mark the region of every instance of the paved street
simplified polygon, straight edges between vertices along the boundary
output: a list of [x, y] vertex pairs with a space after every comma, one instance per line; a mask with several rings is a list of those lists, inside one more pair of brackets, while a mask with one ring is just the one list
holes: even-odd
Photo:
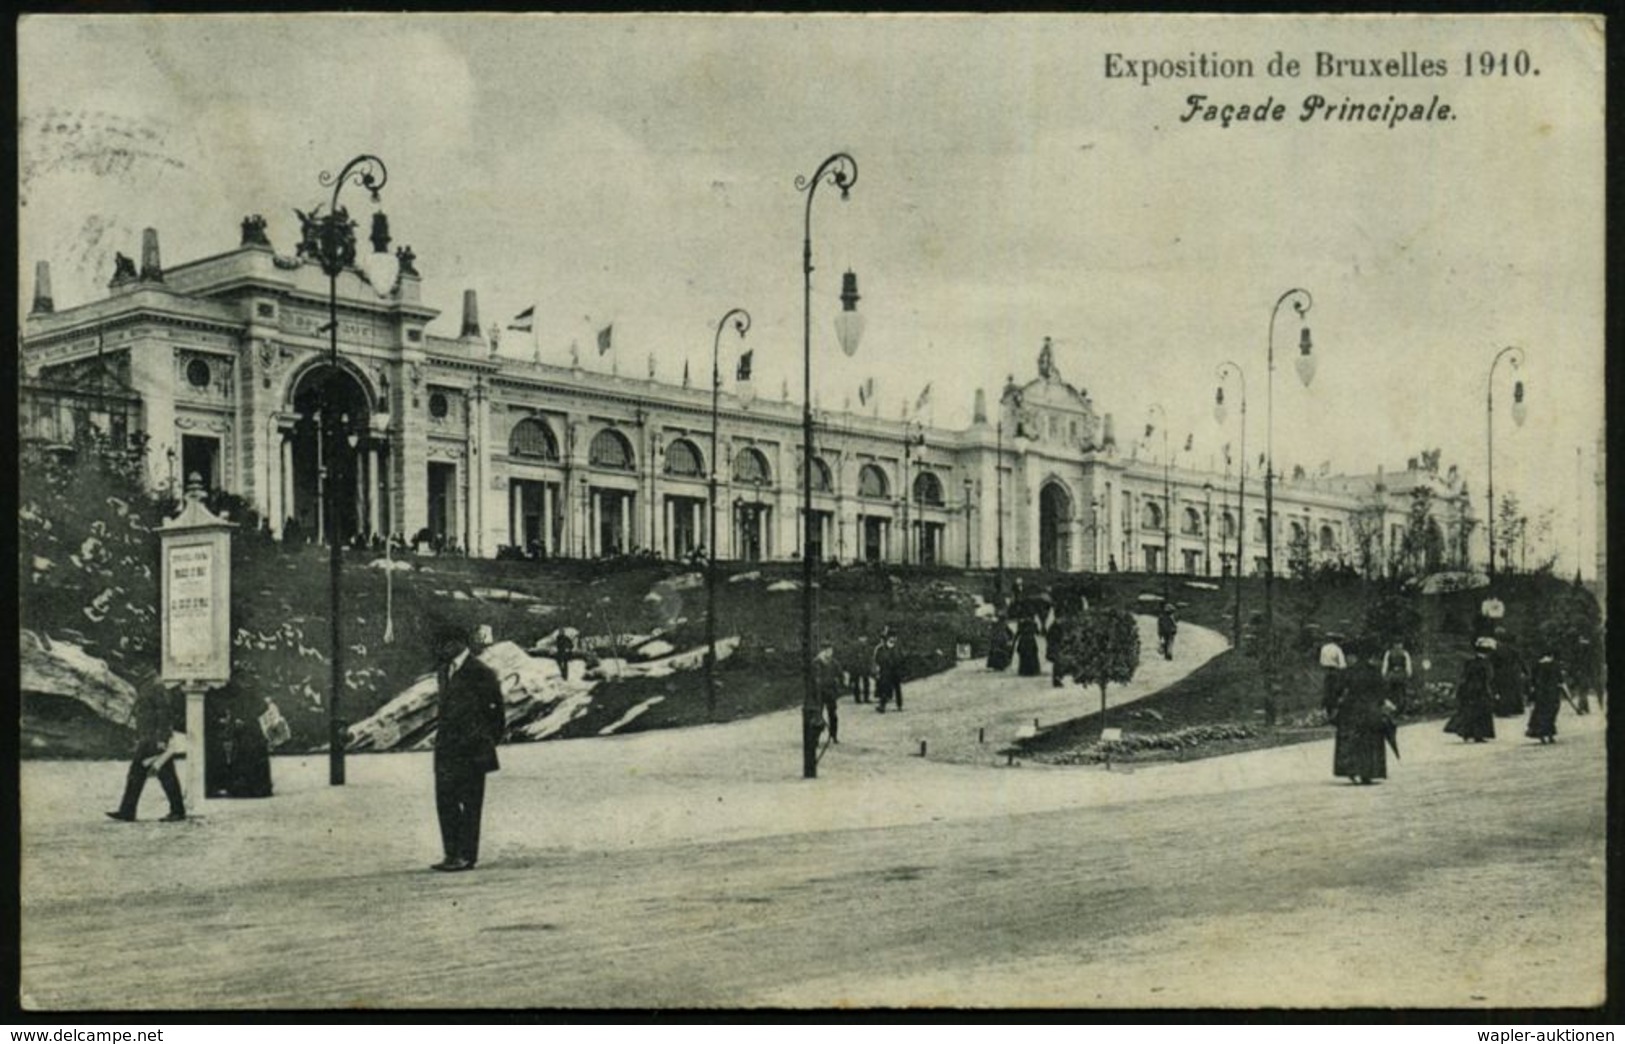
[[[1538, 1005], [1600, 1002], [1604, 953], [1604, 733], [1601, 716], [1562, 716], [1557, 746], [1528, 744], [1509, 720], [1495, 744], [1464, 746], [1431, 723], [1404, 728], [1387, 783], [1362, 789], [1332, 778], [1326, 741], [1133, 771], [1018, 765], [961, 753], [980, 718], [1007, 729], [1054, 695], [1047, 679], [1019, 679], [970, 666], [909, 687], [902, 716], [843, 705], [843, 743], [826, 754], [818, 782], [799, 780], [799, 735], [794, 712], [718, 727], [503, 748], [503, 770], [491, 780], [480, 869], [440, 876], [428, 755], [352, 757], [348, 787], [326, 787], [324, 758], [276, 758], [276, 798], [209, 804], [199, 822], [117, 824], [103, 819], [123, 776], [114, 762], [23, 764], [22, 939], [24, 1003], [41, 1008], [827, 1005]], [[1158, 670], [1187, 671], [1224, 644], [1187, 627], [1179, 660]], [[1071, 687], [1069, 717], [1099, 697]], [[931, 759], [917, 757], [918, 739], [930, 731]]]

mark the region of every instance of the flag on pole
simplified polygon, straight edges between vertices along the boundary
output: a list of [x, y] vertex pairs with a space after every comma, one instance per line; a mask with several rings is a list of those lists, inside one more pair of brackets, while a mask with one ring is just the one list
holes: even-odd
[[690, 374], [689, 361], [685, 358], [682, 381], [682, 386], [686, 388], [690, 386]]
[[611, 323], [600, 330], [597, 335], [597, 345], [600, 356], [610, 351], [612, 347], [612, 338], [613, 324]]
[[917, 400], [914, 409], [916, 414], [920, 413], [930, 401], [932, 390], [932, 382], [927, 382]]
[[859, 384], [858, 395], [860, 406], [868, 404], [874, 393], [874, 379], [871, 377]]
[[529, 332], [533, 330], [535, 307], [531, 306], [516, 315], [508, 325], [508, 329], [524, 332]]

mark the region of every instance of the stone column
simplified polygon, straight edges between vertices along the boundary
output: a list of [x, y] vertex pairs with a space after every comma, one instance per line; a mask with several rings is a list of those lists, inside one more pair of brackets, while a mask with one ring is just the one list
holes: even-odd
[[541, 543], [545, 553], [551, 556], [557, 553], [553, 533], [554, 484], [545, 482], [542, 487], [542, 508]]
[[382, 532], [382, 524], [380, 506], [380, 455], [376, 443], [370, 443], [367, 450], [368, 504], [368, 523], [370, 532], [376, 535]]
[[588, 557], [595, 557], [601, 553], [600, 542], [600, 529], [601, 493], [589, 487], [589, 504], [590, 512], [587, 520], [588, 530], [587, 539]]
[[523, 550], [525, 542], [523, 538], [523, 486], [519, 480], [510, 479], [508, 483], [510, 530], [508, 544]]
[[663, 526], [660, 536], [660, 551], [668, 556], [673, 556], [676, 550], [674, 540], [674, 505], [672, 500], [668, 495], [663, 505]]
[[621, 497], [621, 553], [630, 553], [632, 545], [634, 498], [633, 494], [623, 493]]
[[281, 497], [278, 522], [279, 529], [286, 519], [294, 514], [295, 506], [293, 451], [293, 441], [291, 437], [283, 437], [281, 441], [280, 454], [281, 469], [280, 482]]
[[713, 535], [707, 532], [705, 528], [705, 511], [701, 501], [696, 501], [691, 504], [692, 520], [692, 530], [699, 541], [704, 543], [710, 555], [714, 555], [716, 551]]

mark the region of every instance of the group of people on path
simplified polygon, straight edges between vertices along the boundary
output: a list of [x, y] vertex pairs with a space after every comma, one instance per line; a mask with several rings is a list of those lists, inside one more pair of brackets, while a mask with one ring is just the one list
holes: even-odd
[[[269, 750], [289, 738], [288, 726], [272, 699], [254, 701], [232, 680], [206, 693], [204, 701], [204, 791], [210, 798], [261, 798], [273, 795]], [[135, 735], [131, 760], [126, 774], [125, 787], [117, 809], [105, 813], [110, 819], [134, 823], [147, 778], [157, 778], [169, 806], [164, 822], [175, 822], [188, 818], [184, 797], [174, 761], [181, 751], [174, 737], [185, 732], [184, 706], [178, 694], [153, 671], [148, 671], [139, 682], [129, 721]]]
[[[1320, 650], [1319, 661], [1324, 673], [1323, 710], [1335, 730], [1333, 774], [1363, 785], [1386, 778], [1386, 748], [1397, 753], [1397, 718], [1412, 711], [1411, 685], [1414, 670], [1412, 658], [1402, 641], [1395, 640], [1379, 658], [1364, 666], [1342, 649], [1338, 635], [1330, 635]], [[1480, 634], [1455, 686], [1456, 707], [1442, 729], [1469, 743], [1482, 743], [1496, 738], [1495, 718], [1528, 715], [1524, 736], [1544, 744], [1555, 743], [1557, 717], [1566, 699], [1579, 715], [1590, 711], [1585, 697], [1575, 700], [1561, 666], [1551, 652], [1544, 652], [1530, 669], [1505, 639]]]

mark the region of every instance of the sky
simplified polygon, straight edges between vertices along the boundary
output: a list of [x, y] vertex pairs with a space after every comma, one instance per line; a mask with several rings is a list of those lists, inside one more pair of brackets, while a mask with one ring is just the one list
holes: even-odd
[[[304, 15], [30, 16], [19, 23], [20, 289], [26, 311], [35, 260], [50, 260], [58, 309], [104, 294], [114, 250], [138, 258], [142, 227], [158, 228], [167, 265], [235, 248], [242, 216], [262, 212], [277, 250], [292, 254], [300, 209], [328, 198], [317, 177], [365, 151], [389, 166], [383, 200], [396, 240], [414, 248], [437, 333], [456, 336], [464, 288], [477, 289], [485, 326], [536, 307], [536, 334], [504, 333], [501, 354], [564, 363], [574, 341], [591, 367], [595, 330], [613, 322], [619, 372], [678, 380], [686, 361], [702, 383], [717, 322], [730, 307], [747, 308], [758, 392], [800, 391], [804, 198], [794, 184], [840, 150], [859, 164], [848, 201], [825, 185], [812, 201], [814, 390], [823, 408], [840, 408], [872, 376], [883, 415], [898, 416], [931, 383], [928, 420], [950, 428], [969, 423], [974, 390], [1030, 379], [1045, 336], [1065, 379], [1086, 390], [1126, 443], [1160, 405], [1190, 466], [1222, 465], [1223, 446], [1240, 438], [1235, 409], [1223, 428], [1212, 417], [1216, 365], [1232, 359], [1246, 372], [1251, 463], [1265, 444], [1270, 313], [1284, 290], [1308, 289], [1317, 374], [1306, 389], [1293, 373], [1298, 320], [1285, 312], [1276, 328], [1273, 439], [1279, 467], [1363, 474], [1436, 448], [1464, 473], [1483, 511], [1490, 360], [1507, 344], [1526, 349], [1522, 370], [1496, 370], [1495, 485], [1536, 514], [1551, 509], [1558, 569], [1594, 571], [1595, 443], [1603, 428], [1604, 266], [1604, 45], [1600, 27], [1584, 19], [1085, 16]], [[1342, 102], [1450, 105], [1454, 119], [1397, 124], [1297, 119], [1309, 95]], [[867, 333], [848, 360], [833, 339], [841, 271], [858, 273]], [[1411, 67], [1437, 59], [1445, 76], [1321, 76], [1316, 54]], [[1194, 94], [1216, 105], [1283, 107], [1280, 121], [1183, 120]], [[1251, 77], [1177, 77], [1175, 64], [1203, 56], [1253, 63]], [[1108, 76], [1108, 55], [1164, 70], [1169, 77]], [[1528, 420], [1517, 427], [1510, 412], [1513, 379], [1526, 382]], [[1300, 61], [1299, 76], [1269, 75], [1274, 55]], [[348, 191], [351, 212], [370, 209], [363, 192]], [[730, 332], [723, 370], [742, 347]]]

